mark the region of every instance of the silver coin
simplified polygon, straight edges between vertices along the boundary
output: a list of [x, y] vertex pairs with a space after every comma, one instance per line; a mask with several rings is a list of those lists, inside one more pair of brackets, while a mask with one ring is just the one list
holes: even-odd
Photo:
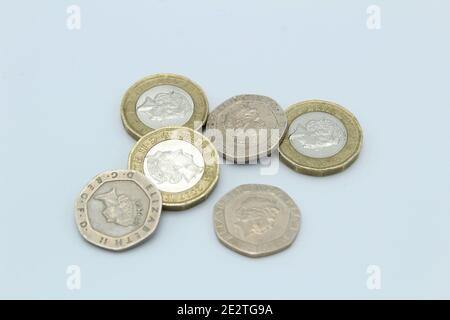
[[76, 201], [75, 216], [78, 228], [83, 237], [91, 243], [103, 248], [117, 251], [129, 248], [141, 242], [153, 233], [158, 224], [162, 207], [162, 201], [160, 192], [149, 179], [139, 172], [130, 170], [117, 170], [103, 173], [97, 176], [85, 187]]
[[345, 145], [347, 141], [347, 132], [345, 127], [339, 119], [329, 113], [323, 112], [307, 112], [297, 117], [289, 127], [288, 135], [290, 143], [291, 143], [295, 150], [304, 155], [314, 158], [325, 158], [330, 157], [338, 153]]
[[146, 125], [151, 128], [156, 129], [168, 126], [183, 125], [190, 119], [193, 114], [194, 108], [194, 103], [191, 96], [185, 90], [173, 85], [161, 85], [150, 88], [142, 94], [137, 101], [136, 106], [136, 113], [139, 119]]
[[292, 199], [282, 190], [273, 186], [258, 184], [248, 184], [237, 187], [220, 199], [214, 207], [214, 224], [217, 237], [224, 245], [241, 254], [252, 257], [267, 256], [278, 252], [290, 246], [295, 239], [300, 227], [300, 211]]
[[259, 159], [270, 155], [277, 147], [284, 135], [287, 127], [287, 119], [283, 110], [273, 99], [265, 96], [248, 94], [233, 97], [227, 100], [220, 105], [209, 115], [206, 134], [215, 145], [217, 150], [223, 157], [236, 163], [245, 163]]
[[183, 140], [173, 139], [169, 139], [161, 142], [150, 148], [144, 159], [144, 173], [157, 187], [160, 191], [172, 193], [178, 193], [189, 189], [196, 185], [202, 177], [204, 172], [205, 164], [202, 153], [192, 144]]

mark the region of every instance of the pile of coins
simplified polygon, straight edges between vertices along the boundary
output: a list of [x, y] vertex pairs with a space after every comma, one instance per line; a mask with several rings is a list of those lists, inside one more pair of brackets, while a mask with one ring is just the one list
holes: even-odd
[[[143, 79], [132, 85], [124, 95], [121, 106], [122, 121], [127, 132], [137, 140], [129, 155], [128, 169], [107, 172], [97, 175], [82, 191], [76, 202], [75, 215], [79, 231], [87, 241], [102, 248], [118, 251], [130, 248], [148, 238], [157, 228], [162, 210], [186, 210], [206, 199], [216, 185], [219, 178], [221, 160], [240, 165], [254, 163], [278, 154], [283, 162], [297, 172], [310, 175], [323, 176], [343, 171], [357, 159], [362, 143], [362, 130], [357, 120], [349, 111], [334, 103], [318, 100], [312, 100], [294, 104], [285, 111], [271, 98], [259, 95], [238, 95], [225, 101], [209, 114], [207, 98], [199, 86], [185, 77], [172, 74], [157, 74]], [[214, 226], [218, 239], [226, 246], [239, 253], [252, 257], [266, 256], [287, 248], [295, 239], [300, 227], [300, 211], [294, 201], [281, 189], [269, 185], [243, 184], [224, 195], [214, 206]]]

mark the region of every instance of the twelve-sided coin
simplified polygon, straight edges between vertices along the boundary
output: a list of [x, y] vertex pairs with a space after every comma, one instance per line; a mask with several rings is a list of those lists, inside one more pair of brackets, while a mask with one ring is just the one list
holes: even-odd
[[129, 156], [129, 168], [144, 173], [157, 187], [161, 191], [164, 209], [171, 210], [182, 210], [193, 206], [206, 198], [214, 188], [218, 180], [219, 174], [219, 160], [217, 152], [214, 146], [206, 137], [194, 130], [183, 127], [166, 127], [154, 131], [144, 136], [136, 143]]
[[141, 242], [153, 233], [158, 224], [162, 206], [161, 194], [151, 181], [139, 172], [128, 170], [117, 170], [103, 173], [96, 176], [82, 191], [76, 202], [75, 213], [76, 223], [80, 232], [85, 239], [96, 246], [116, 251], [127, 249]]
[[312, 100], [295, 104], [288, 108], [286, 112], [288, 120], [288, 132], [280, 145], [279, 149], [281, 158], [287, 165], [296, 171], [306, 174], [318, 176], [322, 176], [340, 172], [352, 164], [357, 158], [361, 149], [362, 143], [362, 130], [356, 118], [347, 110], [337, 104], [331, 102], [318, 100]]
[[248, 184], [237, 187], [220, 199], [214, 207], [214, 223], [216, 235], [223, 244], [237, 252], [252, 257], [264, 256], [276, 253], [288, 247], [295, 239], [300, 227], [300, 211], [292, 199], [282, 190], [274, 186], [254, 184]]
[[287, 124], [287, 120], [283, 109], [272, 99], [268, 97], [259, 95], [247, 94], [233, 97], [227, 100], [217, 107], [209, 116], [207, 123], [207, 135], [210, 136], [218, 151], [223, 157], [236, 163], [247, 163], [270, 155], [272, 151], [276, 149], [286, 130]]
[[147, 133], [160, 128], [170, 126], [185, 126], [197, 130], [201, 128], [206, 121], [208, 114], [208, 104], [207, 99], [202, 89], [188, 78], [179, 75], [169, 74], [157, 74], [140, 80], [131, 86], [125, 94], [122, 100], [121, 113], [122, 121], [128, 133], [136, 139], [138, 139]]

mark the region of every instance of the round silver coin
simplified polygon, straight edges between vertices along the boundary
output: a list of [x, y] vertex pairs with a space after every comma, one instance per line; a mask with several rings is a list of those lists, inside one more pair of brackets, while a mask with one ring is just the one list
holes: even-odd
[[331, 114], [324, 112], [307, 112], [297, 117], [289, 127], [288, 135], [290, 143], [291, 143], [295, 150], [304, 155], [314, 158], [325, 158], [330, 157], [338, 153], [345, 145], [347, 141], [347, 132], [343, 123], [337, 118]]
[[78, 229], [85, 239], [96, 246], [116, 251], [127, 249], [143, 241], [154, 232], [158, 224], [162, 207], [162, 201], [160, 192], [150, 180], [139, 172], [131, 170], [117, 170], [103, 173], [97, 176], [84, 188], [76, 201], [75, 216]]
[[171, 139], [160, 142], [151, 148], [147, 153], [144, 159], [144, 173], [157, 187], [160, 191], [172, 193], [178, 193], [190, 189], [199, 182], [203, 175], [205, 167], [205, 162], [202, 153], [192, 144], [186, 141], [175, 139]]
[[136, 113], [139, 119], [146, 125], [151, 128], [156, 129], [164, 127], [177, 125], [182, 126], [190, 119], [194, 111], [194, 103], [191, 96], [185, 90], [173, 85], [161, 85], [150, 88], [142, 94], [137, 101], [136, 106]]
[[258, 184], [245, 184], [234, 189], [219, 200], [214, 208], [214, 224], [217, 237], [224, 245], [241, 254], [252, 257], [267, 256], [278, 252], [290, 246], [295, 239], [300, 227], [300, 211], [292, 199], [282, 190], [274, 186]]
[[207, 130], [206, 134], [215, 145], [217, 150], [223, 157], [236, 163], [247, 163], [270, 155], [277, 147], [284, 135], [287, 127], [287, 119], [283, 109], [272, 99], [265, 96], [248, 94], [246, 95], [238, 95], [227, 100], [217, 107], [214, 111], [210, 113], [206, 126]]

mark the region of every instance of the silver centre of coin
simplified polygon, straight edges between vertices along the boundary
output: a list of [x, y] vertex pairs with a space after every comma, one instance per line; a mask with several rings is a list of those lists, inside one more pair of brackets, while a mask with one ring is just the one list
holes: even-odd
[[190, 119], [193, 114], [194, 108], [194, 103], [191, 96], [185, 91], [177, 86], [169, 85], [159, 85], [161, 86], [156, 86], [144, 92], [139, 98], [136, 104], [136, 112], [139, 119], [146, 125], [151, 128], [156, 129], [168, 126], [180, 126], [185, 124]]
[[98, 188], [90, 199], [87, 205], [88, 218], [93, 229], [103, 234], [113, 237], [122, 237], [130, 233], [135, 231], [143, 225], [147, 217], [146, 216], [149, 209], [149, 200], [142, 188], [132, 181], [113, 181], [105, 183]]
[[347, 132], [345, 127], [339, 119], [329, 113], [323, 112], [308, 112], [301, 115], [294, 120], [290, 126], [288, 134], [290, 143], [295, 149], [295, 150], [304, 155], [315, 158], [325, 158], [330, 157], [338, 153], [345, 145], [347, 141]]
[[144, 160], [144, 173], [156, 186], [160, 191], [173, 193], [185, 191], [198, 183], [202, 177], [204, 171], [205, 163], [201, 152], [193, 145], [185, 141], [176, 139], [163, 141], [157, 144], [149, 150]]

